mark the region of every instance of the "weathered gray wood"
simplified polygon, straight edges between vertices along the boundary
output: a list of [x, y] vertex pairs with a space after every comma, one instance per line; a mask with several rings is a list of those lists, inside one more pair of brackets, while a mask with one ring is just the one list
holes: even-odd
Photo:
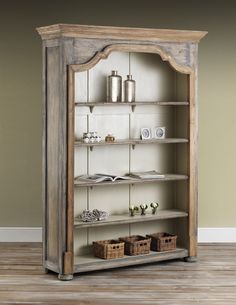
[[112, 215], [106, 220], [99, 221], [95, 222], [84, 222], [80, 220], [76, 219], [75, 218], [74, 225], [75, 228], [79, 228], [103, 226], [111, 225], [124, 224], [130, 223], [145, 222], [158, 220], [165, 219], [178, 218], [187, 217], [188, 213], [178, 210], [173, 210], [169, 209], [171, 210], [157, 210], [157, 213], [154, 215], [150, 214], [142, 215], [138, 214], [134, 216], [130, 216], [129, 214], [123, 215]]
[[109, 181], [107, 181], [96, 183], [92, 182], [76, 181], [74, 182], [74, 186], [77, 187], [87, 187], [102, 186], [107, 185], [105, 186], [114, 185], [124, 185], [149, 183], [151, 182], [155, 183], [172, 181], [185, 180], [189, 179], [187, 178], [189, 177], [185, 175], [169, 174], [165, 174], [165, 178], [147, 179], [138, 179], [132, 178], [128, 180], [117, 180], [113, 182]]
[[149, 106], [155, 105], [166, 106], [170, 105], [171, 106], [188, 106], [189, 104], [189, 102], [185, 101], [180, 102], [174, 101], [165, 102], [161, 101], [152, 102], [148, 101], [139, 101], [130, 103], [126, 102], [86, 102], [79, 102], [75, 103], [75, 106], [83, 106], [87, 107], [98, 106], [131, 106], [129, 107], [142, 105]]
[[156, 252], [150, 251], [150, 254], [141, 255], [133, 256], [126, 256], [123, 258], [107, 260], [100, 259], [92, 256], [81, 256], [75, 257], [75, 265], [74, 269], [75, 273], [80, 272], [85, 272], [95, 270], [108, 269], [118, 267], [122, 267], [132, 265], [136, 265], [140, 264], [156, 262], [160, 261], [167, 260], [182, 258], [188, 256], [188, 250], [184, 249], [177, 248], [176, 250], [163, 252]]
[[43, 153], [45, 154], [43, 164], [43, 168], [45, 168], [46, 174], [43, 174], [43, 183], [46, 190], [45, 207], [45, 221], [44, 226], [45, 234], [45, 253], [44, 257], [45, 263], [45, 267], [49, 266], [53, 266], [52, 270], [58, 270], [58, 272], [63, 272], [64, 262], [64, 252], [66, 252], [66, 238], [67, 230], [66, 209], [67, 200], [66, 196], [67, 192], [67, 151], [68, 147], [67, 142], [67, 69], [64, 62], [64, 58], [61, 53], [61, 45], [56, 46], [56, 45], [48, 47], [44, 45], [43, 51], [46, 53], [46, 59], [44, 63], [45, 79], [45, 110], [44, 129], [45, 129]]
[[[207, 32], [144, 29], [101, 27], [73, 25], [59, 25], [61, 24], [37, 29], [44, 40], [44, 103], [45, 107], [43, 111], [44, 118], [43, 163], [43, 199], [45, 203], [44, 238], [45, 242], [44, 253], [44, 264], [47, 269], [57, 270], [61, 275], [70, 276], [72, 272], [73, 256], [73, 201], [74, 187], [84, 186], [113, 185], [186, 180], [190, 177], [188, 183], [189, 201], [188, 208], [189, 212], [188, 227], [184, 230], [188, 240], [188, 256], [196, 257], [197, 229], [197, 135], [197, 93], [196, 89], [197, 71], [197, 44], [200, 39], [205, 36]], [[74, 183], [73, 179], [74, 167], [73, 163], [74, 157], [74, 111], [74, 105], [81, 107], [90, 107], [90, 112], [97, 106], [129, 106], [133, 110], [140, 105], [181, 106], [189, 106], [189, 134], [183, 139], [166, 139], [162, 141], [153, 141], [148, 143], [187, 143], [189, 138], [189, 164], [188, 175], [168, 175], [163, 179], [154, 179], [107, 182], [97, 184], [91, 183]], [[141, 52], [158, 54], [163, 60], [168, 62], [174, 70], [189, 75], [189, 98], [182, 102], [171, 101], [167, 102], [155, 102], [143, 101], [130, 104], [126, 103], [74, 103], [74, 72], [90, 69], [101, 60], [107, 58], [113, 51], [130, 52]], [[144, 144], [141, 140], [132, 139], [123, 141], [118, 141], [111, 144]], [[98, 144], [78, 144], [82, 146], [109, 145], [102, 142]]]
[[46, 49], [45, 42], [43, 42], [42, 53], [42, 92], [43, 90], [42, 99], [42, 192], [43, 224], [42, 228], [43, 250], [43, 266], [46, 266], [47, 254], [47, 177], [46, 173], [47, 163], [47, 90], [46, 92], [47, 86], [46, 87], [47, 77], [47, 54]]
[[188, 139], [178, 138], [167, 138], [163, 139], [152, 139], [148, 140], [134, 139], [115, 140], [114, 142], [109, 142], [103, 141], [96, 143], [85, 143], [81, 141], [75, 141], [74, 145], [77, 146], [91, 147], [96, 146], [116, 145], [127, 145], [146, 144], [167, 144], [184, 143], [188, 143]]
[[73, 275], [71, 274], [58, 274], [58, 279], [64, 281], [69, 281], [73, 279]]
[[[42, 257], [42, 249], [41, 244], [23, 243], [2, 243], [0, 247], [0, 296], [1, 304], [22, 304], [63, 305], [68, 304], [72, 305], [83, 304], [89, 305], [116, 304], [136, 304], [187, 305], [191, 304], [196, 305], [236, 305], [236, 261], [235, 256], [236, 244], [207, 244], [199, 245], [198, 263], [190, 264], [180, 260], [148, 264], [141, 266], [131, 266], [127, 268], [120, 268], [75, 276], [73, 281], [65, 283], [59, 282], [53, 273], [45, 274], [41, 265]], [[9, 262], [9, 254], [13, 256]], [[27, 263], [21, 265], [22, 260]], [[34, 261], [31, 260], [34, 255]]]
[[45, 185], [46, 183], [46, 223], [45, 225], [47, 233], [46, 240], [46, 260], [57, 266], [59, 265], [59, 259], [60, 255], [58, 246], [59, 238], [58, 240], [59, 232], [59, 225], [58, 214], [54, 212], [59, 209], [60, 196], [58, 186], [59, 182], [60, 168], [58, 167], [59, 159], [59, 116], [59, 107], [60, 69], [60, 61], [59, 46], [45, 49], [47, 59], [46, 64], [46, 137], [46, 164], [44, 163], [46, 170]]
[[139, 101], [141, 102], [134, 102], [130, 103], [124, 102], [117, 102], [113, 103], [109, 102], [77, 102], [76, 101], [75, 106], [80, 107], [89, 107], [92, 114], [94, 107], [101, 106], [127, 106], [132, 108], [132, 112], [134, 112], [137, 105], [138, 106], [144, 106], [142, 105], [149, 106], [157, 105], [160, 106], [188, 106], [189, 104], [189, 102], [184, 102], [186, 101], [180, 102], [176, 102], [172, 101], [168, 102], [164, 102], [160, 101], [152, 102], [146, 101], [148, 102]]
[[73, 37], [98, 38], [102, 39], [111, 38], [120, 40], [128, 38], [131, 40], [137, 40], [141, 39], [148, 40], [168, 41], [178, 42], [182, 41], [193, 42], [198, 42], [208, 33], [205, 31], [190, 31], [184, 30], [162, 29], [142, 28], [122, 27], [100, 26], [87, 25], [69, 24], [55, 24], [50, 26], [38, 27], [37, 30], [40, 35], [41, 35], [42, 39], [52, 39], [58, 37]]

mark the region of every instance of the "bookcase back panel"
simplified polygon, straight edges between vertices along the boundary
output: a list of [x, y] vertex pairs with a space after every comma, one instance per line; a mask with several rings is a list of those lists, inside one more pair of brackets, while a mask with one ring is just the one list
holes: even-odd
[[175, 81], [176, 81], [175, 90], [176, 90], [175, 95], [175, 99], [178, 101], [187, 101], [189, 97], [189, 91], [188, 89], [189, 85], [188, 83], [189, 75], [185, 74], [179, 73], [176, 72]]
[[111, 74], [111, 70], [117, 70], [123, 81], [125, 80], [128, 74], [132, 74], [133, 78], [136, 82], [136, 101], [155, 101], [159, 100], [166, 101], [173, 99], [175, 94], [175, 72], [169, 65], [161, 60], [160, 56], [156, 54], [142, 53], [112, 52], [106, 60], [102, 60], [88, 71], [75, 73], [75, 102], [102, 102], [106, 101], [106, 90], [107, 76]]
[[172, 107], [161, 107], [155, 106], [157, 107], [146, 107], [146, 109], [143, 107], [138, 107], [134, 114], [131, 117], [131, 137], [134, 138], [139, 138], [140, 136], [140, 130], [145, 127], [151, 129], [152, 137], [155, 137], [155, 128], [158, 127], [166, 127], [166, 137], [173, 137], [174, 129], [174, 124], [175, 120], [174, 111]]
[[135, 224], [131, 224], [130, 227], [130, 234], [133, 235], [140, 235], [144, 236], [147, 234], [162, 232], [167, 232], [171, 233], [174, 232], [174, 224], [173, 220], [159, 220], [161, 221], [157, 221]]
[[76, 112], [75, 119], [75, 139], [81, 139], [83, 136], [83, 132], [87, 132], [87, 130], [89, 126], [89, 119], [88, 115], [84, 114], [77, 114]]
[[136, 101], [171, 101], [174, 97], [174, 84], [175, 74], [173, 70], [167, 63], [163, 62], [159, 55], [155, 54], [141, 53], [131, 53], [130, 60], [130, 70], [133, 77], [136, 81]]
[[91, 191], [90, 189], [89, 198], [89, 209], [99, 209], [104, 210], [108, 212], [112, 215], [127, 214], [129, 210], [128, 211], [129, 205], [129, 186], [125, 185], [121, 185], [119, 186], [111, 186], [107, 188], [105, 187], [97, 187], [99, 188], [94, 187]]
[[122, 145], [118, 148], [114, 145], [115, 146], [103, 147], [97, 147], [90, 153], [89, 168], [89, 174], [98, 173], [112, 174], [119, 175], [124, 175], [124, 174], [129, 172], [129, 149], [128, 145]]
[[77, 255], [85, 255], [90, 253], [91, 251], [91, 250], [88, 246], [88, 233], [89, 229], [85, 228], [82, 228], [74, 230], [74, 254]]
[[75, 148], [74, 161], [74, 176], [76, 177], [80, 175], [87, 174], [88, 168], [88, 162], [89, 158], [88, 153], [88, 149], [84, 147], [78, 147], [80, 148]]
[[129, 116], [126, 112], [126, 114], [117, 114], [119, 115], [113, 113], [111, 114], [96, 114], [91, 116], [90, 118], [90, 122], [89, 126], [91, 131], [97, 131], [100, 136], [104, 139], [106, 135], [110, 134], [114, 135], [116, 139], [128, 139], [129, 137]]
[[89, 102], [97, 102], [106, 101], [106, 94], [107, 76], [111, 74], [111, 70], [117, 70], [120, 76], [121, 74], [123, 81], [128, 73], [129, 63], [129, 54], [122, 52], [112, 52], [106, 60], [101, 60], [96, 66], [89, 70]]
[[[124, 82], [127, 74], [131, 74], [136, 82], [136, 101], [187, 101], [187, 77], [178, 74], [156, 54], [112, 52], [106, 60], [102, 60], [91, 69], [87, 71], [75, 73], [75, 102], [93, 102], [102, 103], [106, 101], [107, 76], [111, 74], [111, 70], [117, 70]], [[166, 127], [166, 137], [188, 137], [187, 127], [188, 123], [188, 107], [160, 106], [150, 106], [141, 105], [136, 107], [134, 112], [128, 106], [113, 106], [94, 107], [91, 114], [89, 107], [75, 107], [75, 138], [80, 141], [84, 132], [95, 131], [104, 139], [107, 134], [113, 134], [118, 139], [140, 138], [141, 128], [150, 128], [153, 138], [155, 127]], [[184, 144], [184, 150], [181, 145], [169, 144], [147, 144], [145, 145], [135, 145], [134, 150], [130, 145], [99, 146], [93, 147], [93, 149], [79, 147], [75, 147], [75, 175], [101, 173], [120, 175], [133, 171], [156, 170], [165, 173], [187, 173], [187, 161], [182, 159], [187, 157], [188, 145]], [[103, 187], [83, 188], [76, 188], [74, 195], [74, 215], [78, 216], [85, 209], [99, 209], [107, 211], [112, 215], [129, 213], [129, 206], [144, 203], [158, 202], [160, 205], [159, 209], [187, 208], [187, 184], [169, 183], [157, 183]], [[92, 252], [92, 241], [111, 239], [132, 234], [139, 234], [143, 235], [162, 231], [171, 232], [176, 232], [178, 227], [173, 219], [125, 225], [119, 225], [86, 229], [75, 229], [74, 250], [77, 255], [81, 255]], [[179, 202], [185, 193], [186, 200]], [[122, 92], [122, 101], [124, 98], [124, 92]], [[151, 213], [150, 206], [147, 213]]]
[[108, 228], [104, 227], [90, 228], [89, 231], [88, 245], [91, 247], [93, 241], [100, 240], [112, 239], [116, 239], [123, 236], [129, 236], [129, 225], [125, 224], [121, 225], [117, 225], [111, 226]]
[[87, 102], [89, 97], [88, 95], [89, 73], [88, 71], [82, 71], [84, 72], [75, 73], [75, 87], [74, 85], [75, 91], [75, 101], [79, 102]]
[[134, 172], [153, 170], [157, 170], [161, 173], [174, 173], [174, 159], [175, 155], [174, 151], [169, 149], [168, 145], [155, 145], [147, 144], [145, 145], [136, 145], [135, 149], [131, 152], [130, 165], [131, 171]]
[[169, 182], [170, 183], [155, 183], [145, 184], [133, 185], [130, 189], [130, 203], [133, 205], [148, 204], [149, 206], [147, 212], [147, 213], [151, 213], [150, 203], [154, 202], [158, 202], [159, 206], [157, 212], [161, 209], [175, 208], [175, 189], [173, 183]]
[[177, 181], [179, 182], [175, 182], [175, 189], [176, 189], [175, 193], [176, 199], [175, 197], [176, 207], [178, 208], [185, 211], [188, 211], [189, 200], [188, 185], [189, 182], [187, 181]]
[[89, 192], [87, 188], [85, 187], [83, 188], [75, 188], [74, 193], [74, 216], [77, 217], [84, 211], [82, 210], [88, 209], [89, 207]]

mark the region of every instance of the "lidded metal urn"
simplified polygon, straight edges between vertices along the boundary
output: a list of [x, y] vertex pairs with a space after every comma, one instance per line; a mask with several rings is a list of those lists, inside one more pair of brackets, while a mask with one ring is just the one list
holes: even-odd
[[135, 87], [136, 83], [135, 80], [132, 79], [132, 75], [127, 75], [127, 80], [124, 81], [124, 98], [125, 102], [134, 102], [135, 100]]
[[107, 102], [121, 102], [122, 96], [122, 78], [118, 73], [117, 71], [113, 70], [110, 76], [108, 76], [107, 81]]

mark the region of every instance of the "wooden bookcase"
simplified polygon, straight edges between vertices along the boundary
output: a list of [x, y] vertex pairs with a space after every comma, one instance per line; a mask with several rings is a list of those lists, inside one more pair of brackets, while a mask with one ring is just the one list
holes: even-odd
[[[181, 258], [191, 261], [197, 260], [197, 146], [198, 133], [197, 114], [197, 53], [199, 40], [205, 36], [207, 32], [93, 26], [58, 24], [36, 29], [43, 39], [43, 199], [44, 213], [43, 236], [43, 262], [45, 269], [55, 271], [62, 280], [72, 279], [75, 273]], [[119, 237], [136, 234], [147, 234], [162, 231], [178, 234], [176, 251], [152, 252], [147, 255], [125, 257], [121, 259], [105, 260], [93, 257], [91, 249], [92, 241]], [[136, 103], [106, 103], [106, 78], [112, 70], [117, 70], [123, 79], [130, 73], [136, 81]], [[164, 179], [130, 180], [98, 183], [74, 182], [74, 177], [80, 174], [91, 174], [99, 172], [117, 174], [154, 169], [166, 174]], [[110, 216], [107, 220], [94, 223], [84, 223], [75, 218], [85, 209], [95, 208], [109, 211]], [[156, 215], [137, 216], [129, 217], [128, 210], [130, 204], [150, 203], [157, 200], [160, 206]], [[153, 128], [157, 126], [167, 126], [167, 137], [163, 139], [140, 140], [139, 135], [141, 126]], [[100, 143], [86, 144], [79, 141], [85, 131], [97, 131], [103, 139]], [[113, 143], [104, 142], [104, 137], [109, 133], [113, 133], [117, 140]]]

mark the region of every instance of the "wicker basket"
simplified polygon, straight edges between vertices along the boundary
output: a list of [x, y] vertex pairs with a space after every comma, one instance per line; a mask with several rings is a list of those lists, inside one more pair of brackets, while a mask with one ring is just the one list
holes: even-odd
[[157, 233], [149, 235], [146, 236], [149, 238], [151, 238], [151, 250], [154, 251], [161, 251], [159, 252], [166, 251], [175, 250], [176, 248], [176, 242], [177, 236], [172, 234], [161, 232], [162, 233]]
[[105, 240], [101, 241], [97, 241], [93, 242], [93, 246], [94, 256], [104, 259], [111, 259], [122, 258], [124, 255], [124, 242], [123, 242], [116, 240]]
[[133, 255], [148, 254], [150, 251], [150, 247], [151, 239], [149, 238], [138, 235], [134, 235], [132, 236], [119, 238], [119, 240], [124, 241], [125, 243], [125, 254], [128, 255]]

